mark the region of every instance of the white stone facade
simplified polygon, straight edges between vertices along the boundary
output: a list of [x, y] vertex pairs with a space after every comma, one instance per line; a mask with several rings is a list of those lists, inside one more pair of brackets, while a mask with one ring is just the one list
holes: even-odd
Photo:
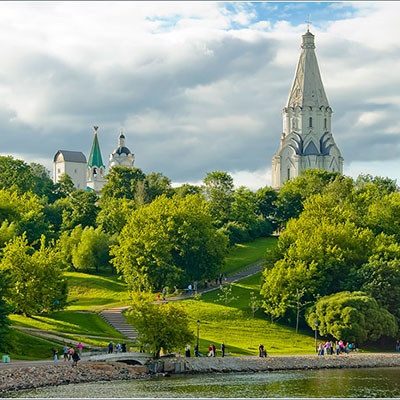
[[285, 182], [300, 175], [302, 171], [311, 168], [317, 168], [332, 172], [343, 172], [343, 159], [339, 149], [336, 145], [331, 130], [332, 111], [327, 99], [320, 74], [317, 59], [315, 54], [314, 35], [308, 31], [303, 36], [302, 49], [292, 87], [285, 107], [282, 112], [283, 124], [283, 131], [279, 148], [272, 161], [272, 186], [277, 189], [283, 186]]
[[72, 180], [76, 189], [86, 190], [86, 173], [87, 163], [86, 158], [82, 152], [58, 150], [54, 157], [53, 164], [53, 179], [54, 183], [57, 183], [63, 174], [67, 174]]

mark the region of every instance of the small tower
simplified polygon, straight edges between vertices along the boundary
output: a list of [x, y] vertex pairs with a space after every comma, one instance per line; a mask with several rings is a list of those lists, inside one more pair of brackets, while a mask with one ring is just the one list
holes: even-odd
[[134, 167], [134, 154], [126, 147], [125, 142], [125, 136], [121, 130], [118, 141], [118, 145], [110, 155], [109, 160], [109, 169], [116, 166]]
[[54, 183], [58, 183], [60, 179], [63, 174], [68, 175], [72, 180], [76, 189], [86, 190], [86, 173], [87, 163], [85, 155], [81, 152], [76, 151], [58, 150], [54, 157], [53, 162], [53, 179]]
[[283, 132], [281, 137], [280, 146], [272, 161], [272, 186], [277, 189], [283, 186], [285, 182], [300, 175], [304, 170], [312, 168], [323, 169], [330, 172], [343, 172], [343, 159], [339, 149], [336, 145], [331, 130], [332, 109], [329, 105], [322, 81], [315, 52], [314, 35], [308, 30], [302, 37], [302, 48], [293, 83], [288, 98], [287, 103], [282, 112], [283, 122]]
[[87, 188], [99, 193], [103, 187], [106, 182], [105, 175], [105, 166], [103, 163], [99, 144], [97, 130], [98, 132], [98, 127], [94, 125], [94, 137], [92, 146], [90, 154], [88, 161], [87, 170]]

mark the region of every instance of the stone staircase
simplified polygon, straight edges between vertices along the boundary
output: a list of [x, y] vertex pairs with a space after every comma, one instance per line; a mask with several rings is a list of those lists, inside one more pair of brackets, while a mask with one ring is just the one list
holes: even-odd
[[125, 318], [123, 314], [122, 314], [124, 310], [128, 309], [130, 307], [121, 307], [119, 308], [107, 309], [100, 312], [99, 315], [110, 325], [116, 330], [118, 331], [130, 340], [136, 340], [138, 331], [132, 326], [127, 323]]

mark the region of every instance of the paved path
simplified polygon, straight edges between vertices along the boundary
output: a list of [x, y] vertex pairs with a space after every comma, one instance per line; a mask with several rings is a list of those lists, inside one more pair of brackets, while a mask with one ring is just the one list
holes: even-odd
[[[129, 308], [128, 306], [103, 310], [100, 314], [114, 329], [118, 331], [130, 340], [135, 340], [137, 337], [137, 330], [132, 326], [127, 323], [123, 313], [123, 311]], [[253, 275], [263, 270], [263, 265], [259, 263], [250, 265], [242, 271], [235, 273], [223, 280], [222, 285], [223, 286], [227, 285]], [[189, 298], [195, 294], [190, 295], [184, 292], [184, 294], [175, 296], [170, 296], [164, 301], [175, 301]], [[213, 282], [212, 285], [206, 288], [202, 288], [197, 291], [197, 294], [208, 292], [219, 289], [220, 285]], [[163, 303], [163, 300], [159, 301]]]

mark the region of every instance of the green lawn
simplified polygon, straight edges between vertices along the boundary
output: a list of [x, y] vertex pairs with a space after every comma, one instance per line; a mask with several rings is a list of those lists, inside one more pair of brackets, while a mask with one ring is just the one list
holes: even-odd
[[263, 343], [270, 355], [287, 354], [307, 354], [314, 353], [315, 345], [312, 332], [300, 333], [296, 334], [294, 328], [270, 323], [261, 309], [257, 311], [253, 317], [249, 304], [251, 291], [260, 298], [259, 293], [261, 274], [257, 274], [236, 284], [232, 284], [232, 294], [236, 299], [228, 304], [218, 301], [218, 290], [203, 294], [197, 299], [190, 299], [183, 302], [190, 317], [193, 332], [197, 335], [197, 320], [199, 320], [200, 353], [205, 354], [210, 343], [214, 343], [218, 350], [222, 341], [224, 342], [230, 355], [257, 355], [259, 343]]
[[273, 237], [261, 238], [249, 243], [237, 244], [233, 246], [225, 260], [225, 264], [222, 272], [230, 273], [239, 272], [248, 266], [257, 262], [263, 262], [268, 254], [270, 252], [276, 247], [277, 239]]
[[86, 310], [97, 311], [107, 308], [113, 308], [129, 304], [129, 296], [126, 284], [116, 276], [102, 276], [82, 273], [80, 272], [65, 272], [68, 282], [69, 289], [68, 298], [69, 305], [68, 310], [73, 311]]
[[[200, 319], [200, 351], [205, 354], [210, 342], [214, 343], [218, 349], [223, 340], [226, 344], [228, 353], [232, 355], [256, 355], [259, 343], [263, 343], [270, 354], [313, 353], [314, 345], [312, 333], [296, 334], [293, 328], [272, 324], [268, 321], [260, 308], [253, 317], [248, 306], [251, 291], [260, 298], [259, 293], [261, 274], [258, 274], [232, 285], [235, 300], [228, 304], [218, 302], [218, 290], [201, 295], [199, 299], [183, 300], [189, 314], [193, 331], [197, 333], [196, 321]], [[102, 276], [73, 272], [65, 272], [69, 287], [68, 306], [66, 311], [44, 314], [30, 318], [17, 315], [10, 316], [13, 325], [56, 332], [66, 341], [74, 339], [95, 346], [105, 346], [110, 338], [123, 338], [120, 334], [110, 327], [97, 313], [102, 309], [128, 305], [130, 301], [126, 285], [116, 276]], [[226, 260], [224, 271], [229, 274], [239, 271], [257, 262], [264, 262], [268, 251], [271, 252], [276, 244], [276, 238], [263, 238], [252, 242], [234, 246]], [[55, 345], [62, 346], [62, 342], [40, 339], [18, 331], [13, 334], [12, 358], [47, 358], [44, 353]], [[29, 343], [30, 349], [29, 354], [24, 350], [24, 343]], [[20, 352], [25, 351], [26, 355], [22, 356]]]

